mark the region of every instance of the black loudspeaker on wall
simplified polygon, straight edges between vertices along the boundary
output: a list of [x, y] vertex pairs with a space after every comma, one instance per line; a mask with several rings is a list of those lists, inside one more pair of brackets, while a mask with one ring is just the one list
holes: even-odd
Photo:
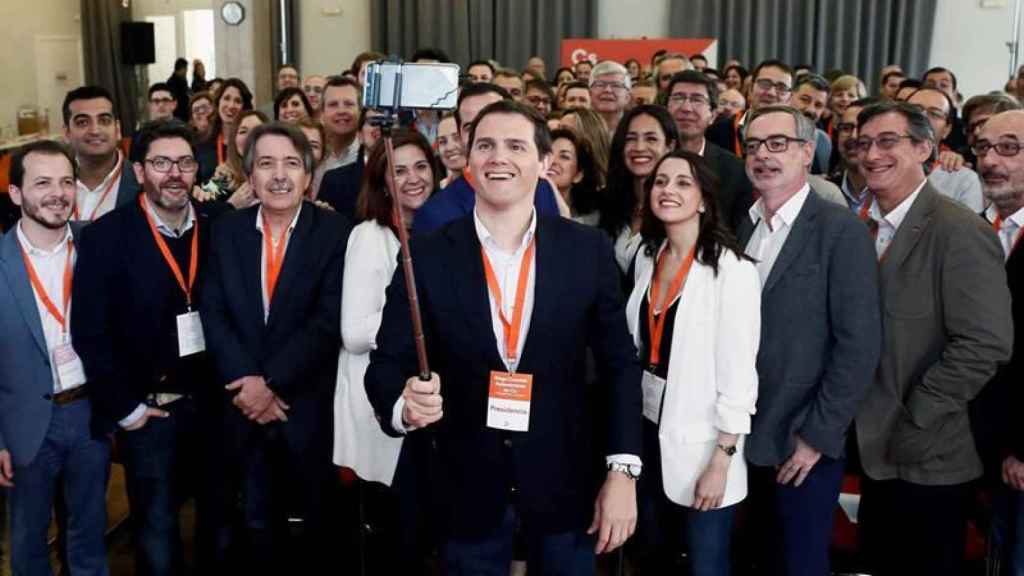
[[122, 22], [121, 30], [122, 64], [129, 65], [151, 64], [155, 62], [154, 24], [147, 22]]

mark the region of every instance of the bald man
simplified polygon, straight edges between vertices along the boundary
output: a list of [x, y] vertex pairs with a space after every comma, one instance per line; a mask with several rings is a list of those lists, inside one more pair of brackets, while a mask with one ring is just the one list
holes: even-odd
[[1000, 551], [1004, 554], [1003, 563], [1010, 568], [1007, 574], [1024, 574], [1024, 426], [1018, 410], [1024, 397], [1021, 391], [1021, 362], [1024, 358], [1024, 256], [1015, 249], [1024, 225], [1024, 138], [1024, 111], [1014, 110], [992, 116], [980, 129], [973, 147], [977, 155], [984, 196], [991, 204], [983, 214], [998, 235], [1006, 262], [1006, 275], [1012, 299], [1012, 316], [1014, 323], [1014, 343], [1011, 361], [999, 369], [972, 408], [972, 423], [977, 444], [986, 469], [986, 478], [995, 488], [993, 535]]

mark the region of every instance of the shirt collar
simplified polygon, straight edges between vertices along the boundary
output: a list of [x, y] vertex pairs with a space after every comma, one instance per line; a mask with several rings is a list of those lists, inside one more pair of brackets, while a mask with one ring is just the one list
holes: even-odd
[[60, 253], [66, 246], [68, 241], [72, 240], [72, 233], [69, 225], [65, 224], [65, 233], [63, 238], [52, 247], [48, 249], [37, 248], [29, 241], [22, 228], [23, 221], [19, 220], [17, 227], [17, 236], [20, 243], [25, 252], [32, 256], [51, 256]]
[[188, 213], [181, 228], [176, 230], [165, 223], [153, 207], [148, 198], [143, 193], [143, 200], [146, 210], [152, 218], [157, 229], [162, 235], [172, 238], [180, 238], [193, 227], [195, 220], [195, 213], [190, 201], [187, 206]]
[[[475, 229], [479, 240], [483, 246], [502, 252], [504, 251], [499, 247], [492, 234], [486, 227], [480, 219], [475, 206], [473, 212]], [[531, 213], [531, 220], [527, 231], [524, 235], [516, 252], [523, 251], [535, 235], [537, 220], [535, 207]]]
[[880, 223], [885, 223], [895, 229], [898, 229], [920, 192], [928, 181], [926, 177], [910, 195], [883, 217], [876, 196], [869, 210], [869, 214], [872, 219]]
[[[792, 226], [800, 211], [810, 191], [809, 183], [805, 183], [803, 187], [795, 194], [786, 201], [776, 212], [775, 217], [781, 218], [782, 222], [788, 227]], [[763, 196], [754, 203], [749, 210], [749, 216], [755, 225], [764, 218], [764, 198]]]
[[[304, 201], [300, 205], [287, 229], [290, 233], [296, 227], [299, 216], [302, 212]], [[262, 205], [259, 206], [256, 216], [256, 229], [262, 233], [264, 229], [263, 224], [263, 220]]]
[[843, 171], [843, 175], [840, 188], [844, 195], [855, 204], [858, 204], [864, 200], [868, 190], [866, 186], [862, 188], [859, 192], [853, 190], [848, 171]]
[[[1004, 222], [1011, 222], [1019, 228], [1024, 228], [1024, 207], [1023, 207], [1015, 212], [1008, 218], [1004, 219]], [[998, 216], [998, 212], [994, 204], [990, 204], [985, 211], [985, 217], [990, 223], [994, 223]]]
[[76, 180], [76, 185], [80, 191], [89, 192], [93, 190], [103, 190], [110, 182], [114, 175], [119, 173], [119, 169], [122, 164], [124, 159], [120, 150], [114, 150], [117, 156], [117, 160], [109, 173], [105, 176], [103, 180], [96, 188], [92, 189], [88, 188], [81, 180]]

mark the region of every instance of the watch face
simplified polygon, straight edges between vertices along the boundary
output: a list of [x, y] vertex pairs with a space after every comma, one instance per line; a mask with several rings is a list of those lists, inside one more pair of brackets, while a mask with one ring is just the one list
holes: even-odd
[[237, 2], [226, 2], [221, 9], [222, 18], [228, 25], [237, 25], [241, 23], [245, 16], [244, 7]]

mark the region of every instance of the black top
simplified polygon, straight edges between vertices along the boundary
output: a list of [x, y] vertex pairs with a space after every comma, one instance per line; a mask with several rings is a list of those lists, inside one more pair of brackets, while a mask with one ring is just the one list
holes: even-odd
[[650, 353], [650, 332], [648, 323], [649, 297], [649, 290], [644, 295], [639, 313], [640, 323], [641, 357], [641, 364], [646, 370], [663, 379], [667, 379], [667, 371], [670, 359], [675, 318], [681, 298], [676, 298], [667, 310], [661, 313], [666, 314], [659, 353], [659, 362], [652, 371], [649, 363]]

